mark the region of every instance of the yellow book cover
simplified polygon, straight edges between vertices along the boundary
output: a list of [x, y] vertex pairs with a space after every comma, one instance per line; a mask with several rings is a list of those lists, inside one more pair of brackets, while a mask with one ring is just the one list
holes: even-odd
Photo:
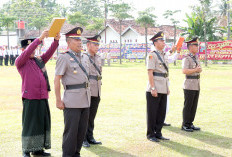
[[55, 37], [57, 33], [59, 33], [66, 19], [64, 18], [53, 18], [53, 19], [50, 25], [49, 30], [49, 37]]

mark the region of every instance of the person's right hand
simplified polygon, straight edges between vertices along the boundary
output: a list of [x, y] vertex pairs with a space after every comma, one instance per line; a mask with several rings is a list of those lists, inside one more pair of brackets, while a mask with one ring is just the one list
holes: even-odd
[[158, 97], [158, 94], [156, 90], [151, 90], [151, 93], [153, 97]]
[[41, 41], [45, 38], [47, 38], [49, 35], [49, 30], [44, 30], [46, 31], [43, 31], [39, 38], [40, 42]]
[[56, 107], [61, 110], [65, 109], [64, 108], [64, 104], [63, 101], [59, 100], [60, 101], [56, 101]]
[[196, 69], [196, 72], [200, 73], [202, 70], [203, 69], [199, 66], [198, 66], [194, 69]]

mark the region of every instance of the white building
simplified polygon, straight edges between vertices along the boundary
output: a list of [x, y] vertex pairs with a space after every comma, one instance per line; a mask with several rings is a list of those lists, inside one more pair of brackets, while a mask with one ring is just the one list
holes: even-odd
[[[134, 20], [124, 20], [122, 24], [122, 43], [125, 44], [145, 43], [145, 28], [142, 27], [137, 24], [136, 23]], [[108, 19], [106, 28], [99, 33], [101, 36], [101, 43], [107, 43], [105, 44], [116, 43], [120, 43], [120, 27], [119, 22], [118, 22], [115, 20], [109, 20]], [[148, 33], [147, 38], [148, 43], [152, 43], [151, 42], [149, 39], [156, 33], [160, 31], [163, 31], [166, 37], [166, 42], [173, 42], [174, 38], [174, 27], [169, 25], [163, 25], [159, 27], [156, 27], [148, 28], [147, 33]], [[182, 31], [178, 29], [177, 30], [177, 36], [179, 36]]]

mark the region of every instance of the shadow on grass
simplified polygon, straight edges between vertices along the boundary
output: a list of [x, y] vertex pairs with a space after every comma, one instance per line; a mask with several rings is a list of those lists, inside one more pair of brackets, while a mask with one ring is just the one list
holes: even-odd
[[189, 146], [184, 145], [173, 141], [168, 141], [166, 142], [159, 142], [160, 145], [167, 147], [175, 151], [187, 156], [191, 157], [202, 156], [206, 157], [207, 156], [222, 157], [224, 157], [218, 154], [215, 154], [207, 150], [204, 150], [196, 148]]
[[85, 149], [101, 157], [110, 157], [108, 156], [113, 157], [137, 157], [135, 156], [130, 154], [117, 151], [114, 150], [101, 145], [95, 146], [91, 145], [91, 147], [87, 149]]
[[226, 148], [227, 149], [231, 149], [232, 147], [232, 138], [226, 137], [219, 135], [214, 134], [210, 132], [202, 131], [197, 131], [190, 133], [192, 132], [185, 132], [180, 129], [181, 128], [171, 126], [169, 127], [165, 127], [163, 128], [173, 132], [190, 137], [198, 140], [208, 144], [210, 145], [214, 145], [218, 147]]

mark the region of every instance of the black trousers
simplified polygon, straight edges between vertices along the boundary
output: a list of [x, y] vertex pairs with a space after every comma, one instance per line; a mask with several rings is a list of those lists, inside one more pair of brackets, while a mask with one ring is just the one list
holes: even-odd
[[14, 56], [12, 55], [10, 55], [10, 65], [14, 65]]
[[94, 122], [97, 112], [100, 101], [100, 96], [98, 97], [91, 97], [91, 102], [89, 110], [89, 117], [88, 126], [86, 134], [86, 139], [91, 139], [93, 138]]
[[0, 56], [0, 66], [4, 65], [3, 64], [3, 56]]
[[9, 55], [5, 55], [5, 60], [4, 58], [5, 66], [8, 66]]
[[161, 132], [165, 118], [166, 112], [167, 94], [162, 94], [158, 93], [158, 97], [153, 97], [151, 94], [151, 92], [146, 92], [147, 106], [147, 136], [148, 138], [153, 137], [158, 137], [162, 136], [162, 134]]
[[63, 112], [64, 116], [64, 122], [65, 126], [64, 127], [63, 140], [62, 147], [63, 153], [63, 157], [72, 157], [79, 156], [80, 154], [80, 152], [84, 138], [85, 138], [88, 121], [89, 112], [89, 108], [65, 108]]
[[199, 96], [200, 91], [194, 90], [188, 90], [184, 89], [184, 96], [185, 100], [184, 100], [183, 117], [183, 121], [182, 125], [189, 127], [192, 125], [194, 120], [197, 108]]

